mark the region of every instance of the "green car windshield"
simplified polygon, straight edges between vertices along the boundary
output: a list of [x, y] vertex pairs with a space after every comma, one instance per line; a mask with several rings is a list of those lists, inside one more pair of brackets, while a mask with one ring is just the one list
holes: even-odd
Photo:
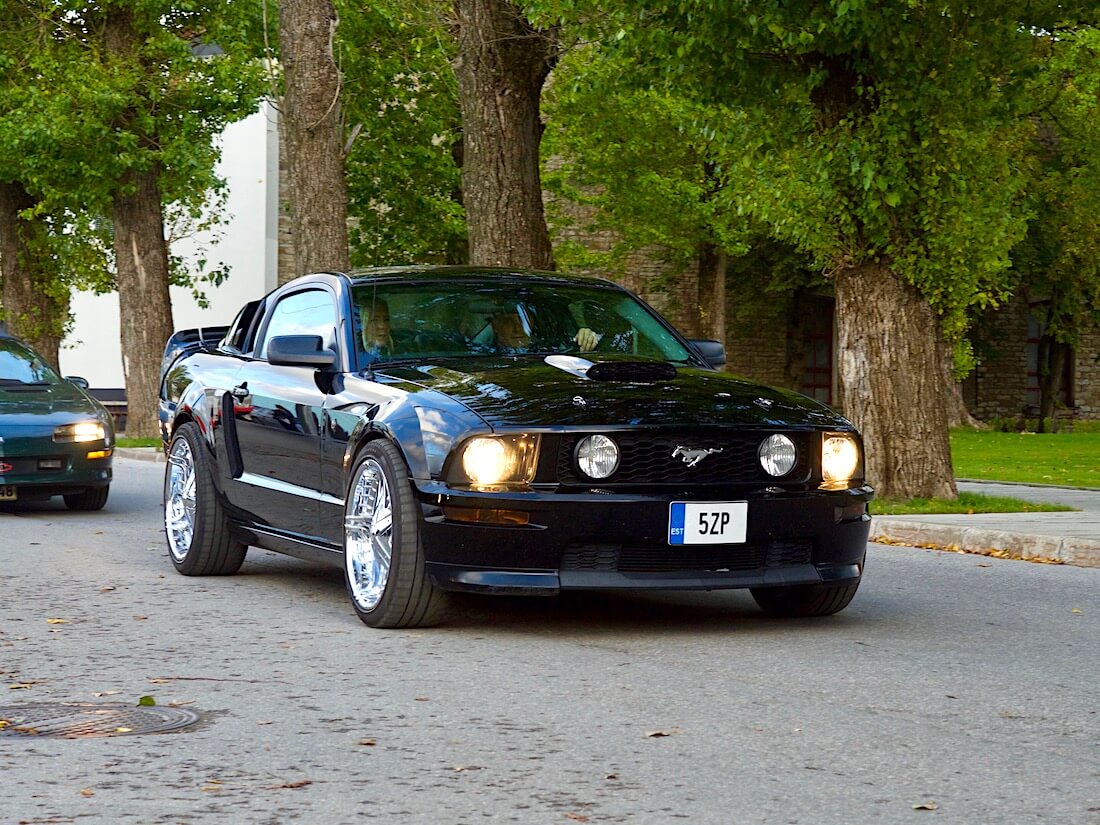
[[547, 283], [477, 282], [456, 279], [453, 283], [429, 282], [416, 284], [364, 283], [353, 287], [356, 335], [361, 366], [386, 361], [489, 355], [528, 355], [614, 353], [673, 362], [688, 362], [692, 356], [677, 337], [642, 304], [625, 292], [609, 287]]
[[61, 381], [58, 375], [32, 350], [14, 339], [0, 337], [0, 384], [55, 384]]

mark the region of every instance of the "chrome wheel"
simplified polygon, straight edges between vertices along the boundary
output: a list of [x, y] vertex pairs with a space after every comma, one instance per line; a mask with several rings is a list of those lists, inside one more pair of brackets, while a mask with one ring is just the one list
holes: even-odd
[[165, 503], [165, 527], [171, 556], [178, 562], [182, 562], [190, 551], [194, 533], [196, 509], [196, 476], [194, 458], [190, 447], [186, 439], [179, 437], [172, 444], [168, 458]]
[[382, 466], [373, 458], [367, 458], [360, 467], [349, 498], [345, 519], [345, 562], [350, 591], [357, 606], [364, 611], [373, 610], [379, 603], [385, 591], [390, 572], [393, 543], [393, 510], [390, 491]]

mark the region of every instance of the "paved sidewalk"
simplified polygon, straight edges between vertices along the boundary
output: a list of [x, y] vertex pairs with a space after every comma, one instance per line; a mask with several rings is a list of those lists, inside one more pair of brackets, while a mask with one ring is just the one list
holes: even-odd
[[1028, 559], [1047, 560], [1088, 567], [1100, 567], [1100, 490], [969, 481], [959, 481], [958, 490], [1046, 503], [1058, 503], [1077, 508], [1078, 512], [876, 516], [872, 524], [872, 539], [918, 546], [934, 545], [939, 547]]

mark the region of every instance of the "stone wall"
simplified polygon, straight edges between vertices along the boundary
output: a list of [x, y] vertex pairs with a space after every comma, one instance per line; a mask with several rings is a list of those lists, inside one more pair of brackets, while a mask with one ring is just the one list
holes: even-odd
[[1013, 417], [1023, 415], [1027, 406], [1027, 368], [1028, 306], [1022, 299], [1013, 299], [996, 311], [989, 311], [975, 327], [975, 353], [980, 363], [963, 384], [963, 397], [969, 411], [976, 418], [986, 420], [996, 417]]
[[1100, 419], [1100, 328], [1094, 328], [1082, 335], [1075, 356], [1074, 372], [1075, 382], [1075, 399], [1078, 417], [1086, 419]]

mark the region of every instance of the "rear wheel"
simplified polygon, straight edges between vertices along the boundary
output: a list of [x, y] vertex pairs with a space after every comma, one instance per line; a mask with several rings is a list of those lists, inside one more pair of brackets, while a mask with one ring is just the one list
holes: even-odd
[[416, 627], [437, 624], [445, 615], [449, 602], [448, 595], [434, 586], [427, 577], [416, 504], [408, 478], [408, 470], [398, 450], [389, 442], [379, 439], [368, 444], [359, 455], [351, 475], [345, 508], [345, 584], [357, 615], [368, 626], [380, 628]]
[[248, 547], [233, 537], [228, 520], [214, 486], [211, 463], [196, 425], [186, 422], [178, 428], [170, 443], [164, 483], [164, 510], [165, 526], [171, 560], [177, 571], [185, 575], [227, 575], [235, 573], [241, 567]]
[[832, 585], [807, 585], [783, 587], [753, 588], [749, 591], [761, 609], [769, 615], [787, 617], [808, 617], [832, 615], [846, 608], [856, 594], [859, 584], [858, 580], [853, 583]]
[[71, 510], [82, 511], [96, 511], [102, 509], [107, 502], [109, 491], [109, 486], [104, 486], [83, 489], [80, 493], [64, 495], [63, 497], [66, 507]]

